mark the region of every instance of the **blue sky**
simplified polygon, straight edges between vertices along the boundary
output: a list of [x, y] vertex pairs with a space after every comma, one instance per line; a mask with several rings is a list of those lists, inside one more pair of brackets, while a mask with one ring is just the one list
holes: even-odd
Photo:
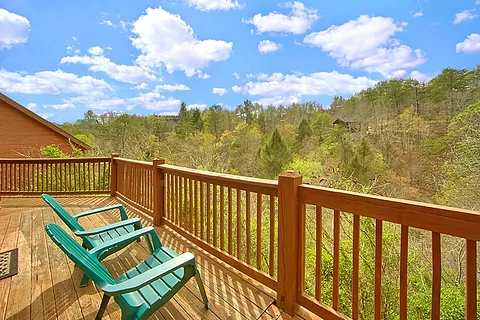
[[0, 2], [0, 91], [49, 120], [59, 123], [80, 119], [89, 108], [100, 114], [111, 110], [139, 114], [169, 114], [178, 112], [181, 100], [191, 107], [205, 108], [218, 103], [230, 109], [248, 99], [267, 105], [276, 105], [315, 100], [327, 106], [335, 95], [349, 96], [384, 79], [412, 77], [425, 82], [446, 67], [472, 68], [480, 64], [480, 0], [433, 1], [419, 0], [312, 0], [285, 2], [266, 0], [236, 0], [104, 1], [12, 0]]

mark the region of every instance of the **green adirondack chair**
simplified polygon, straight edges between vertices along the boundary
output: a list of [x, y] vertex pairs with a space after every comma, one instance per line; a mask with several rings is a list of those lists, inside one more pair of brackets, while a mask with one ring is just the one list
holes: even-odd
[[[86, 250], [81, 246], [60, 227], [54, 224], [48, 224], [45, 228], [47, 234], [60, 249], [104, 292], [103, 298], [96, 319], [101, 319], [110, 298], [114, 297], [115, 302], [120, 306], [122, 313], [122, 319], [146, 319], [175, 295], [182, 286], [191, 278], [195, 276], [205, 306], [208, 310], [210, 307], [202, 281], [195, 262], [195, 257], [190, 253], [177, 254], [169, 248], [163, 246], [154, 228], [148, 227], [130, 233], [105, 242], [90, 251]], [[99, 262], [99, 258], [108, 250], [122, 242], [129, 242], [147, 233], [151, 237], [154, 247], [153, 254], [133, 268], [121, 275], [115, 280], [107, 269]]]
[[[82, 238], [82, 245], [85, 249], [90, 250], [100, 245], [105, 242], [116, 238], [142, 228], [141, 221], [137, 218], [128, 218], [128, 217], [124, 208], [121, 204], [93, 209], [91, 210], [85, 211], [73, 216], [51, 196], [47, 194], [42, 194], [41, 197], [53, 210], [62, 220], [75, 235]], [[121, 221], [92, 229], [86, 230], [81, 225], [78, 220], [89, 215], [116, 209], [118, 209], [120, 213]], [[114, 247], [113, 247], [101, 257], [102, 259], [115, 252], [122, 249], [130, 243], [120, 242]], [[81, 287], [86, 286], [88, 282], [88, 277], [84, 276], [80, 284]], [[152, 253], [153, 249], [150, 239], [146, 236], [146, 241]]]

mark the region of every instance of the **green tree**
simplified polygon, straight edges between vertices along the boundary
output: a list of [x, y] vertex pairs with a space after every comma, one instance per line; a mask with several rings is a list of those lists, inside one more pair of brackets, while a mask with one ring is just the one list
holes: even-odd
[[278, 130], [276, 128], [275, 130], [264, 146], [260, 148], [259, 155], [260, 173], [262, 177], [269, 178], [276, 178], [281, 172], [285, 165], [289, 163], [290, 159], [290, 155], [289, 151]]
[[306, 119], [303, 119], [298, 128], [296, 139], [299, 144], [303, 143], [304, 140], [312, 135], [312, 131]]

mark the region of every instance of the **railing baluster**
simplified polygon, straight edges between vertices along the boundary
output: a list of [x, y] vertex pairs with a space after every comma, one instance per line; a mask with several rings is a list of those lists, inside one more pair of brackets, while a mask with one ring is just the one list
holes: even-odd
[[176, 204], [176, 208], [175, 223], [179, 226], [181, 226], [181, 213], [180, 209], [181, 205], [181, 199], [180, 195], [181, 189], [180, 182], [180, 178], [177, 174], [175, 177], [176, 182], [175, 183], [175, 188]]
[[432, 320], [436, 320], [440, 319], [440, 303], [441, 281], [441, 241], [440, 234], [436, 232], [432, 232], [432, 270], [432, 295], [431, 318]]
[[213, 245], [216, 246], [217, 246], [217, 231], [218, 233], [217, 224], [217, 185], [215, 184], [212, 185], [213, 199], [213, 204], [212, 202], [213, 208]]
[[225, 196], [224, 191], [224, 187], [222, 184], [220, 187], [220, 250], [224, 251], [225, 249], [225, 223], [224, 218], [225, 212], [224, 207], [225, 203], [224, 198]]
[[338, 310], [339, 298], [339, 269], [340, 247], [340, 213], [337, 209], [334, 212], [334, 231], [333, 229], [334, 236], [333, 241], [334, 239], [333, 260], [333, 286], [332, 305], [333, 309]]
[[270, 228], [269, 236], [270, 234], [269, 245], [269, 273], [272, 277], [274, 275], [274, 271], [275, 247], [275, 197], [271, 195], [270, 196]]
[[242, 218], [241, 211], [241, 207], [242, 209], [241, 202], [241, 190], [237, 188], [236, 191], [236, 203], [237, 209], [236, 214], [237, 234], [237, 246], [236, 257], [241, 260], [241, 234], [242, 236], [241, 227], [241, 216]]
[[257, 237], [256, 241], [257, 245], [256, 252], [256, 264], [258, 269], [261, 270], [261, 265], [262, 243], [262, 210], [263, 212], [262, 204], [263, 204], [262, 200], [263, 196], [262, 193], [257, 193], [257, 207], [256, 205], [257, 212], [256, 225], [257, 223], [256, 229], [257, 227]]
[[187, 212], [187, 187], [188, 183], [187, 178], [184, 177], [183, 180], [183, 194], [181, 198], [182, 200], [182, 218], [183, 224], [182, 222], [182, 227], [186, 229], [189, 224], [189, 223], [187, 220], [188, 217]]
[[376, 222], [375, 248], [375, 259], [374, 294], [374, 316], [375, 320], [381, 320], [382, 301], [381, 296], [382, 292], [381, 288], [382, 272], [382, 248], [383, 226], [383, 221], [377, 219]]
[[247, 264], [251, 264], [251, 211], [251, 195], [249, 191], [246, 191], [246, 220], [246, 257], [245, 261]]
[[199, 229], [198, 226], [198, 215], [199, 217], [198, 208], [199, 210], [198, 201], [198, 191], [199, 193], [198, 186], [198, 182], [196, 179], [194, 182], [194, 187], [195, 209], [195, 213], [194, 211], [195, 217], [195, 236], [199, 237], [198, 236]]
[[206, 228], [207, 226], [206, 233], [207, 233], [206, 238], [207, 243], [211, 243], [211, 204], [210, 200], [211, 196], [211, 187], [209, 183], [206, 183], [206, 189], [207, 187], [206, 194]]
[[193, 233], [193, 179], [189, 179], [189, 232]]
[[322, 207], [316, 206], [316, 222], [315, 226], [316, 232], [316, 245], [315, 250], [316, 258], [315, 281], [315, 298], [319, 301], [321, 300], [322, 284], [322, 248], [323, 226]]
[[357, 320], [359, 317], [359, 291], [358, 293], [359, 287], [359, 251], [360, 251], [359, 247], [360, 225], [360, 216], [353, 214], [353, 247], [352, 258], [353, 266], [352, 289], [352, 319]]
[[231, 256], [233, 252], [233, 220], [232, 213], [233, 209], [232, 200], [232, 188], [228, 186], [228, 252]]
[[408, 283], [408, 275], [407, 271], [408, 267], [408, 241], [409, 227], [405, 225], [401, 226], [400, 263], [400, 320], [407, 320], [407, 297], [408, 289], [407, 285]]
[[205, 239], [204, 234], [204, 185], [203, 181], [200, 181], [200, 237], [201, 239]]
[[477, 319], [477, 250], [476, 241], [470, 240], [466, 240], [466, 320], [472, 320]]

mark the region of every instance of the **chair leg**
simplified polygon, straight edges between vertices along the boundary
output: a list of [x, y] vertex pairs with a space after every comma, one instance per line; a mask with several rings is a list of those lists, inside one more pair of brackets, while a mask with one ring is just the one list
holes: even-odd
[[200, 291], [204, 304], [207, 309], [210, 309], [210, 304], [207, 297], [203, 283], [199, 272], [196, 269], [195, 278]]
[[95, 318], [95, 320], [100, 320], [102, 317], [104, 313], [109, 301], [111, 297], [105, 294], [104, 293], [102, 300], [99, 311], [98, 312]]
[[88, 286], [88, 283], [90, 279], [89, 278], [86, 274], [83, 274], [80, 284], [80, 287], [84, 287]]

